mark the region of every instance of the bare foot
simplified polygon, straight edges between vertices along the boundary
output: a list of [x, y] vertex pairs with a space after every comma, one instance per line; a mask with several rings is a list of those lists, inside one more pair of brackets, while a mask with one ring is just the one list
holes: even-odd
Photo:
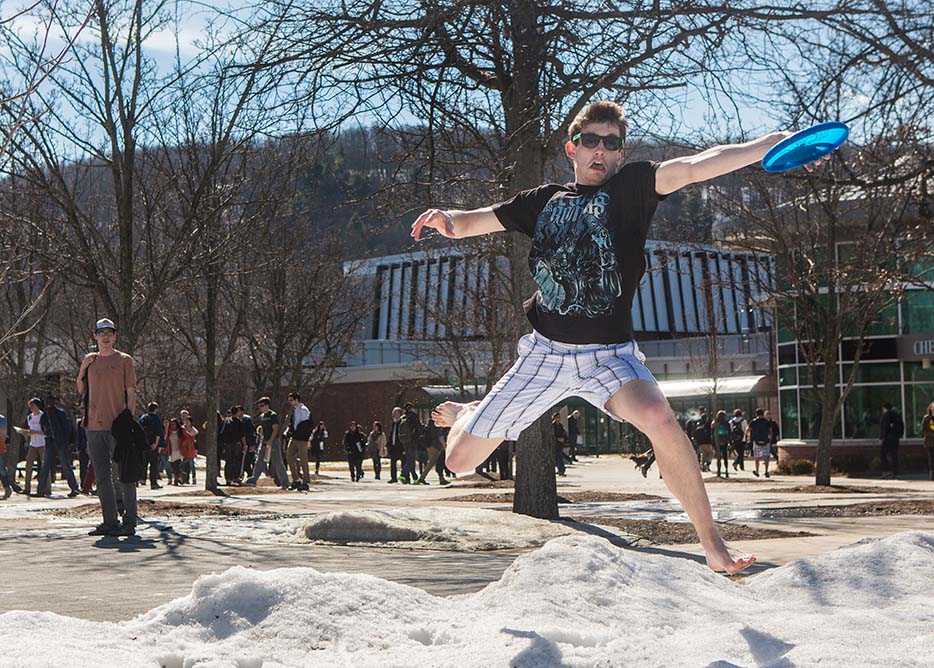
[[755, 556], [732, 550], [722, 543], [721, 549], [708, 551], [705, 550], [708, 568], [716, 572], [724, 572], [728, 575], [735, 575], [752, 565], [756, 560]]
[[447, 401], [437, 406], [432, 412], [431, 416], [434, 423], [437, 427], [452, 427], [460, 413], [469, 405], [450, 401]]

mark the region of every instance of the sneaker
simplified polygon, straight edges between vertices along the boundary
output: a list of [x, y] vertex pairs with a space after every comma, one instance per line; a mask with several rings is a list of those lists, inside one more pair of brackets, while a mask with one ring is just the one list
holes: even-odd
[[153, 482], [150, 486], [152, 490], [155, 490], [160, 489], [163, 487], [157, 482]]
[[125, 537], [134, 536], [136, 532], [135, 527], [129, 524], [124, 523], [119, 526], [110, 532], [109, 536], [120, 537]]
[[400, 480], [401, 485], [402, 484], [411, 484], [410, 480], [406, 478], [404, 478]]
[[767, 472], [766, 471], [764, 475], [765, 477], [766, 478], [770, 478], [770, 474]]
[[753, 472], [754, 476], [759, 477], [759, 473], [758, 472], [754, 470]]
[[398, 482], [398, 480], [396, 478], [392, 478], [387, 481], [388, 484], [393, 484]]
[[298, 491], [302, 491], [306, 492], [309, 491], [309, 487], [308, 483], [301, 482], [303, 483], [300, 483], [298, 487], [297, 486]]
[[111, 525], [103, 523], [100, 524], [92, 530], [88, 532], [88, 536], [107, 536], [111, 535], [113, 531], [117, 530], [119, 527], [116, 525]]
[[70, 498], [74, 498], [80, 495], [80, 491], [76, 489], [72, 489], [68, 494], [67, 497]]
[[423, 485], [429, 485], [430, 483], [426, 480], [423, 479], [418, 481], [418, 484]]
[[440, 478], [442, 479], [439, 479], [439, 485], [446, 485], [451, 484], [449, 483], [451, 482], [444, 478]]
[[3, 499], [5, 500], [11, 497], [13, 492], [13, 488], [9, 486], [5, 486], [7, 487], [4, 487], [4, 494]]

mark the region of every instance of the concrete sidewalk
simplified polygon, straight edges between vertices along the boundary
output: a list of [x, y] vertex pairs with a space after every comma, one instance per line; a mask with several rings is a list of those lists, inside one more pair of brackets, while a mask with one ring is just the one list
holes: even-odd
[[[54, 499], [28, 499], [20, 495], [0, 504], [0, 558], [6, 563], [6, 584], [0, 588], [0, 612], [17, 609], [49, 611], [92, 620], [122, 621], [189, 592], [196, 577], [238, 565], [263, 569], [306, 565], [322, 571], [366, 573], [421, 588], [435, 595], [469, 594], [496, 580], [522, 551], [459, 552], [295, 544], [274, 544], [193, 536], [144, 524], [135, 539], [90, 538], [82, 534], [99, 520], [96, 516], [85, 523], [63, 523], [42, 511], [96, 502], [95, 498], [64, 499], [65, 487], [58, 482]], [[140, 498], [227, 506], [302, 515], [334, 510], [467, 505], [446, 500], [463, 494], [500, 493], [509, 489], [479, 489], [458, 483], [448, 488], [392, 485], [368, 477], [356, 484], [336, 476], [345, 474], [343, 465], [334, 464], [323, 471], [335, 477], [305, 493], [216, 497], [184, 496], [194, 488], [140, 489]], [[819, 535], [736, 542], [733, 546], [757, 554], [760, 560], [753, 573], [803, 557], [813, 557], [870, 536], [883, 536], [914, 529], [934, 533], [934, 516], [895, 516], [891, 517], [736, 520], [746, 524], [793, 531], [809, 531]], [[747, 475], [749, 482], [713, 483], [706, 486], [715, 510], [866, 502], [877, 499], [934, 498], [934, 482], [923, 480], [868, 480], [836, 479], [834, 483], [892, 490], [876, 494], [808, 494], [781, 492], [782, 486], [813, 484], [813, 478], [774, 477], [768, 481]], [[605, 456], [598, 459], [586, 458], [559, 481], [559, 493], [588, 490], [651, 494], [671, 498], [656, 472], [643, 479], [627, 458]], [[633, 548], [699, 560], [700, 545], [659, 546]], [[673, 514], [681, 510], [676, 502], [655, 504]], [[561, 506], [563, 516], [575, 514], [571, 507]], [[477, 504], [484, 507], [508, 508], [508, 504]]]

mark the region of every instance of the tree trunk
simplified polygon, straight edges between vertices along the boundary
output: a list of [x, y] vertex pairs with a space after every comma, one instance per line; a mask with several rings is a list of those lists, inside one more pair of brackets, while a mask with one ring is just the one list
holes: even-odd
[[[831, 376], [829, 384], [825, 376], [825, 384], [819, 392], [821, 411], [821, 417], [816, 456], [816, 477], [815, 484], [819, 486], [829, 486], [831, 482], [831, 445], [836, 415], [836, 408], [837, 400], [835, 392], [835, 385]], [[836, 364], [826, 364], [825, 368], [836, 370]]]
[[216, 417], [219, 410], [219, 400], [216, 356], [217, 352], [217, 340], [216, 327], [217, 323], [219, 270], [216, 260], [212, 259], [206, 271], [205, 350], [205, 378], [207, 415], [206, 430], [206, 459], [205, 490], [218, 492], [217, 480], [219, 473], [219, 466]]
[[546, 414], [521, 433], [516, 449], [516, 464], [513, 512], [544, 519], [559, 519], [557, 496], [555, 472], [555, 447], [547, 447], [553, 443], [553, 434], [550, 417]]

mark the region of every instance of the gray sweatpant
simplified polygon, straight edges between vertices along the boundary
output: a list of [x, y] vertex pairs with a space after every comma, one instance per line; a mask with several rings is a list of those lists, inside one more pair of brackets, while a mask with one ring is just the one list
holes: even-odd
[[125, 483], [119, 481], [119, 467], [112, 459], [116, 444], [115, 440], [109, 431], [89, 431], [87, 433], [87, 448], [94, 470], [97, 484], [98, 496], [102, 511], [104, 524], [116, 527], [119, 523], [115, 493], [115, 488], [121, 492], [124, 508], [123, 523], [132, 526], [136, 525], [137, 511], [136, 481]]
[[[282, 456], [280, 439], [275, 437], [271, 446], [270, 463], [274, 470], [280, 485], [288, 485], [289, 480]], [[267, 473], [267, 464], [265, 457], [266, 442], [265, 441], [260, 445], [257, 456], [252, 475], [245, 481], [250, 483], [255, 484], [263, 473]]]

